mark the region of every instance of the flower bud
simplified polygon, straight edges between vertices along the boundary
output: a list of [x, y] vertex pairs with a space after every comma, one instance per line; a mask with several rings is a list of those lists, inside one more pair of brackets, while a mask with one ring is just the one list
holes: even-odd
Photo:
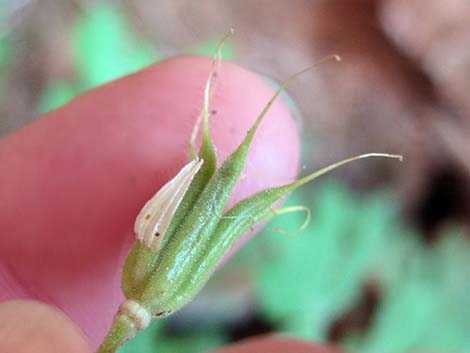
[[[339, 166], [357, 159], [375, 156], [399, 158], [398, 156], [383, 154], [369, 154], [351, 158], [320, 170], [288, 185], [265, 190], [241, 201], [224, 214], [228, 200], [244, 166], [251, 142], [255, 135], [257, 129], [271, 105], [289, 81], [307, 70], [300, 71], [283, 83], [257, 119], [238, 148], [227, 158], [217, 170], [215, 152], [209, 132], [208, 117], [209, 98], [211, 94], [211, 83], [216, 65], [214, 65], [206, 85], [203, 111], [201, 116], [204, 122], [203, 138], [199, 154], [190, 162], [171, 180], [160, 189], [145, 205], [137, 217], [135, 227], [137, 241], [126, 260], [123, 271], [122, 287], [126, 299], [121, 305], [114, 319], [111, 330], [98, 352], [113, 352], [125, 341], [147, 326], [152, 318], [165, 317], [179, 309], [191, 300], [205, 284], [216, 267], [235, 241], [255, 224], [273, 215], [271, 207], [281, 198], [298, 187]], [[217, 55], [215, 62], [217, 65], [220, 59]]]

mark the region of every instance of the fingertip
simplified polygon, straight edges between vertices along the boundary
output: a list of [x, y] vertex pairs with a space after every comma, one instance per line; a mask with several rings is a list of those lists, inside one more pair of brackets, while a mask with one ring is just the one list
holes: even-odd
[[53, 308], [44, 304], [38, 302], [17, 300], [1, 303], [0, 306], [0, 351], [5, 352], [28, 353], [61, 353], [65, 352], [72, 353], [91, 353], [91, 349], [78, 328], [64, 314]]

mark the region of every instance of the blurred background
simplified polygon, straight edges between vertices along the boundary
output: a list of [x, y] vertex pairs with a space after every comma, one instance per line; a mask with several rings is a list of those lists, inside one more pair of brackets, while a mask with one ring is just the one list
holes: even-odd
[[212, 55], [217, 41], [232, 25], [238, 32], [225, 47], [223, 57], [278, 81], [327, 54], [338, 53], [344, 60], [338, 64], [329, 64], [301, 77], [289, 90], [302, 135], [305, 170], [311, 170], [355, 154], [374, 151], [404, 154], [406, 161], [375, 160], [349, 165], [306, 187], [288, 199], [287, 204], [309, 206], [313, 218], [307, 229], [293, 238], [280, 233], [293, 232], [304, 222], [304, 214], [280, 215], [216, 274], [194, 302], [171, 318], [154, 324], [121, 350], [125, 353], [203, 352], [240, 338], [268, 332], [285, 332], [311, 340], [332, 342], [351, 352], [374, 353], [429, 352], [470, 353], [470, 2], [466, 0], [238, 0], [179, 0], [63, 1], [4, 0], [0, 5], [0, 138], [84, 91], [168, 57], [187, 53]]

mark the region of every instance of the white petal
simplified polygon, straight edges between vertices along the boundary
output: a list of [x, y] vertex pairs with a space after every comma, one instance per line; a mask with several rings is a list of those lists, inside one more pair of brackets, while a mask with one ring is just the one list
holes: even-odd
[[140, 212], [136, 219], [135, 225], [134, 229], [138, 239], [148, 246], [153, 252], [157, 252], [160, 244], [180, 203], [187, 191], [194, 177], [199, 170], [203, 163], [203, 159], [194, 159], [185, 166], [173, 179], [168, 182], [148, 201]]

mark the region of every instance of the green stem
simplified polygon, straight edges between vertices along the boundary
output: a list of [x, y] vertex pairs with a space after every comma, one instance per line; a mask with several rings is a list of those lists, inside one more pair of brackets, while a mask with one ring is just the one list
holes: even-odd
[[132, 320], [126, 315], [119, 313], [115, 315], [112, 325], [105, 339], [96, 352], [97, 353], [114, 353], [128, 340], [133, 338], [137, 334], [137, 330]]

